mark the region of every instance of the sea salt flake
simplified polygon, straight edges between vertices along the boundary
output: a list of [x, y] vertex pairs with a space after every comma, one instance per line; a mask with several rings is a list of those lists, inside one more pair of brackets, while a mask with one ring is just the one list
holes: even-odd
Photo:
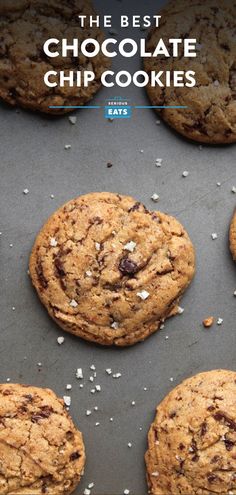
[[109, 368], [108, 368], [105, 370], [108, 375], [111, 375], [112, 374], [112, 370]]
[[179, 305], [177, 310], [178, 314], [183, 314], [184, 312], [184, 308], [180, 306]]
[[87, 277], [91, 277], [92, 276], [92, 272], [89, 270], [88, 269], [85, 273]]
[[217, 325], [222, 325], [223, 321], [223, 318], [219, 317], [217, 320]]
[[86, 416], [88, 416], [92, 414], [92, 411], [91, 410], [87, 410], [86, 412]]
[[75, 116], [69, 116], [68, 118], [69, 122], [73, 125], [75, 125], [77, 121], [77, 117]]
[[23, 194], [26, 195], [29, 193], [29, 189], [25, 188], [23, 191]]
[[158, 202], [159, 200], [159, 195], [157, 193], [153, 193], [153, 196], [152, 194], [151, 198], [154, 202]]
[[216, 240], [218, 238], [218, 234], [217, 233], [213, 233], [211, 234], [212, 240]]
[[143, 300], [146, 300], [149, 296], [150, 295], [149, 292], [145, 291], [147, 290], [142, 290], [142, 291], [137, 293], [137, 296]]
[[56, 247], [57, 245], [58, 244], [56, 239], [54, 238], [50, 238], [50, 246], [52, 247]]
[[101, 248], [101, 244], [97, 242], [95, 242], [95, 247], [97, 251], [100, 251]]
[[184, 178], [188, 176], [189, 175], [189, 171], [183, 171], [182, 175]]
[[133, 252], [136, 246], [136, 243], [135, 242], [131, 240], [132, 241], [130, 241], [125, 245], [123, 249], [129, 251], [129, 252]]
[[64, 402], [67, 407], [70, 407], [71, 403], [71, 397], [69, 396], [63, 396], [63, 398]]
[[79, 305], [78, 304], [73, 298], [70, 302], [70, 306], [74, 308], [75, 308]]
[[63, 336], [59, 336], [57, 339], [57, 343], [60, 345], [62, 345], [64, 343], [65, 339]]
[[118, 322], [114, 321], [110, 326], [112, 327], [110, 328], [117, 329], [118, 329], [119, 326]]
[[76, 378], [79, 379], [83, 379], [83, 372], [82, 368], [77, 368], [76, 373]]

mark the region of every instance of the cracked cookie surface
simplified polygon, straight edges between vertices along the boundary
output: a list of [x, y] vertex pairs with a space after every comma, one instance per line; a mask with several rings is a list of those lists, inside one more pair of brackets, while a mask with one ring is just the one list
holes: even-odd
[[64, 402], [60, 399], [50, 390], [16, 384], [0, 384], [0, 495], [7, 495], [68, 495], [72, 493], [79, 482], [84, 469], [85, 457], [84, 445], [81, 433], [76, 429], [65, 408]]
[[191, 241], [182, 226], [174, 218], [159, 212], [150, 212], [140, 203], [129, 197], [104, 192], [87, 194], [69, 202], [52, 215], [42, 229], [37, 238], [30, 258], [30, 272], [33, 283], [42, 302], [46, 307], [51, 317], [65, 330], [90, 341], [106, 345], [131, 345], [144, 339], [159, 328], [164, 319], [172, 314], [180, 297], [192, 279], [194, 272], [194, 251]]
[[214, 144], [224, 144], [236, 142], [236, 40], [235, 36], [236, 26], [236, 1], [224, 0], [195, 0], [191, 2], [184, 0], [173, 1], [161, 12], [162, 16], [159, 28], [152, 29], [148, 36], [147, 48], [152, 51], [161, 37], [168, 47], [169, 38], [189, 38], [197, 40], [197, 58], [183, 58], [183, 51], [178, 58], [146, 58], [144, 62], [146, 72], [155, 71], [179, 70], [186, 71], [191, 70], [195, 71], [196, 87], [171, 87], [161, 88], [148, 86], [147, 91], [153, 105], [179, 105], [189, 107], [184, 109], [165, 109], [160, 111], [162, 118], [177, 131], [186, 137], [196, 141]]
[[155, 420], [151, 426], [148, 437], [148, 450], [146, 454], [147, 477], [149, 488], [149, 493], [153, 495], [179, 495], [183, 494], [194, 495], [205, 495], [216, 494], [223, 495], [236, 493], [236, 372], [225, 370], [215, 370], [208, 372], [201, 373], [186, 380], [169, 393], [157, 408]]
[[230, 241], [230, 248], [234, 261], [236, 261], [236, 210], [235, 212], [232, 219], [230, 227], [229, 239]]
[[[17, 105], [47, 113], [66, 113], [67, 109], [49, 109], [49, 105], [83, 105], [89, 101], [99, 89], [101, 84], [100, 78], [102, 73], [109, 65], [108, 59], [100, 53], [96, 57], [88, 58], [80, 54], [78, 58], [74, 58], [71, 51], [67, 57], [60, 56], [56, 58], [47, 57], [43, 50], [44, 43], [48, 38], [66, 39], [72, 43], [72, 38], [77, 38], [81, 41], [90, 37], [101, 43], [105, 37], [99, 28], [90, 28], [85, 20], [85, 28], [81, 28], [78, 21], [78, 15], [94, 15], [95, 13], [89, 0], [77, 0], [57, 2], [56, 0], [20, 0], [7, 2], [0, 0], [0, 98], [12, 105]], [[71, 70], [75, 71], [92, 71], [96, 74], [94, 81], [89, 83], [89, 87], [71, 87], [67, 84], [63, 87], [48, 88], [44, 83], [44, 74], [50, 70], [67, 72]], [[54, 76], [53, 82], [58, 80], [58, 76]]]

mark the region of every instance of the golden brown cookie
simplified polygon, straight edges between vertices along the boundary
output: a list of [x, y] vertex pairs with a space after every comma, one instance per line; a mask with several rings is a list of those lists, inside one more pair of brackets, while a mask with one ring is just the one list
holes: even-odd
[[229, 239], [230, 243], [230, 249], [234, 260], [236, 261], [236, 210], [235, 212], [232, 219], [230, 227]]
[[34, 245], [30, 261], [30, 272], [33, 283], [42, 302], [46, 307], [50, 315], [63, 329], [87, 340], [106, 345], [116, 344], [120, 346], [131, 345], [144, 339], [159, 328], [161, 324], [173, 311], [180, 297], [192, 279], [194, 272], [194, 251], [190, 239], [183, 228], [174, 218], [159, 212], [150, 212], [140, 203], [129, 197], [104, 192], [88, 194], [68, 202], [52, 215], [41, 230]]
[[236, 372], [225, 370], [215, 370], [208, 372], [201, 373], [186, 380], [169, 393], [157, 408], [155, 420], [151, 426], [148, 437], [148, 450], [146, 454], [146, 462], [149, 491], [150, 495], [208, 495], [212, 494], [225, 495], [236, 493]]
[[[101, 43], [104, 37], [102, 32], [98, 27], [90, 28], [86, 20], [86, 28], [81, 28], [78, 19], [78, 15], [94, 15], [95, 13], [89, 0], [75, 0], [68, 2], [59, 2], [55, 0], [22, 0], [10, 1], [0, 0], [0, 98], [12, 105], [19, 105], [34, 110], [50, 113], [65, 113], [68, 109], [52, 110], [48, 106], [59, 105], [83, 105], [89, 101], [99, 89], [101, 84], [100, 78], [102, 73], [109, 64], [107, 58], [100, 53], [95, 57], [89, 59], [80, 54], [78, 58], [74, 58], [72, 50], [66, 58], [60, 56], [56, 58], [47, 57], [43, 49], [44, 42], [49, 39], [54, 38], [61, 40], [65, 38], [72, 43], [73, 38], [77, 38], [81, 41], [90, 37]], [[48, 88], [44, 82], [44, 75], [51, 70], [58, 72], [65, 71], [67, 76], [70, 69], [75, 72], [91, 71], [95, 72], [95, 80], [89, 83], [88, 87], [71, 87], [66, 83], [64, 87]], [[58, 76], [52, 76], [52, 82], [58, 81]]]
[[84, 469], [85, 457], [84, 445], [81, 433], [76, 429], [65, 408], [64, 402], [57, 397], [51, 390], [16, 384], [0, 384], [0, 495], [40, 495], [44, 494], [53, 495], [68, 495], [72, 493], [79, 482]]
[[197, 40], [197, 58], [184, 58], [182, 49], [180, 57], [166, 57], [146, 58], [144, 63], [146, 71], [170, 71], [179, 70], [185, 72], [189, 70], [195, 71], [196, 87], [167, 87], [147, 87], [149, 97], [153, 105], [179, 105], [189, 107], [182, 109], [164, 109], [160, 111], [162, 118], [177, 131], [186, 137], [199, 142], [215, 144], [236, 142], [236, 40], [235, 36], [236, 24], [236, 4], [230, 0], [194, 0], [190, 2], [186, 0], [174, 0], [169, 3], [161, 13], [162, 17], [159, 28], [155, 28], [149, 33], [147, 47], [148, 51], [154, 50], [161, 37], [168, 47], [170, 38], [188, 38]]

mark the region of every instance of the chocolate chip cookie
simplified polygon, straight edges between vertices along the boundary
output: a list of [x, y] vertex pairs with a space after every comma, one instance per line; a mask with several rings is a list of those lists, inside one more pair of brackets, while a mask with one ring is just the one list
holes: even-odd
[[236, 210], [235, 212], [232, 219], [230, 227], [229, 239], [230, 243], [230, 249], [234, 260], [236, 261]]
[[150, 212], [139, 202], [130, 197], [105, 192], [88, 194], [68, 202], [51, 216], [37, 237], [30, 260], [30, 272], [33, 283], [42, 302], [46, 307], [50, 315], [63, 329], [87, 340], [106, 345], [127, 346], [142, 340], [158, 329], [163, 321], [174, 312], [179, 299], [194, 275], [194, 251], [191, 241], [183, 228], [174, 218], [159, 212]]
[[75, 427], [65, 408], [64, 403], [50, 390], [16, 384], [0, 384], [0, 458], [1, 462], [0, 489], [1, 495], [38, 495], [42, 494], [57, 495], [68, 495], [72, 493], [79, 482], [84, 469], [85, 457], [84, 446], [81, 433]]
[[[59, 2], [55, 0], [19, 0], [8, 2], [1, 0], [0, 5], [0, 98], [12, 105], [19, 105], [23, 107], [48, 113], [64, 113], [69, 109], [49, 109], [49, 106], [62, 106], [83, 105], [89, 101], [99, 89], [101, 84], [100, 78], [102, 73], [109, 65], [108, 60], [103, 54], [99, 53], [96, 57], [88, 58], [80, 54], [78, 58], [73, 57], [72, 50], [67, 57], [60, 56], [55, 58], [47, 57], [43, 49], [45, 41], [52, 38], [57, 38], [60, 42], [64, 37], [71, 45], [73, 38], [78, 38], [81, 42], [90, 37], [101, 43], [104, 37], [102, 31], [98, 28], [88, 26], [88, 17], [85, 23], [85, 27], [81, 28], [78, 19], [78, 15], [94, 15], [95, 13], [89, 0], [75, 0], [68, 2]], [[71, 71], [77, 72], [94, 71], [95, 79], [86, 87], [78, 87], [76, 83], [72, 88], [66, 82], [64, 87], [60, 86], [49, 88], [44, 82], [44, 75], [51, 70], [58, 72], [51, 81], [59, 83], [59, 71], [65, 71], [65, 76]]]
[[148, 449], [146, 456], [147, 476], [150, 495], [181, 495], [236, 494], [236, 372], [225, 370], [215, 370], [209, 372], [201, 373], [186, 380], [169, 393], [157, 408], [156, 418], [151, 426], [148, 437]]
[[226, 0], [196, 0], [189, 2], [185, 0], [171, 1], [161, 13], [162, 17], [159, 28], [152, 29], [148, 36], [147, 51], [153, 51], [161, 37], [168, 48], [170, 38], [189, 39], [197, 39], [197, 58], [183, 58], [183, 49], [179, 56], [167, 58], [163, 56], [145, 59], [145, 68], [146, 72], [155, 71], [186, 71], [190, 70], [195, 71], [196, 87], [173, 87], [173, 81], [170, 87], [147, 87], [148, 94], [153, 105], [162, 105], [187, 106], [188, 108], [160, 110], [161, 115], [165, 121], [177, 131], [186, 137], [199, 142], [214, 144], [224, 144], [236, 142], [236, 5], [234, 1]]

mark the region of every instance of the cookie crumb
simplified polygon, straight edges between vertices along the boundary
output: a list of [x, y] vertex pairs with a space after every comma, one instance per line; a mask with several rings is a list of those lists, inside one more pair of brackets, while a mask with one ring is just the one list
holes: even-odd
[[214, 317], [212, 316], [210, 317], [209, 317], [203, 320], [203, 325], [205, 328], [209, 328], [213, 325], [214, 321]]

